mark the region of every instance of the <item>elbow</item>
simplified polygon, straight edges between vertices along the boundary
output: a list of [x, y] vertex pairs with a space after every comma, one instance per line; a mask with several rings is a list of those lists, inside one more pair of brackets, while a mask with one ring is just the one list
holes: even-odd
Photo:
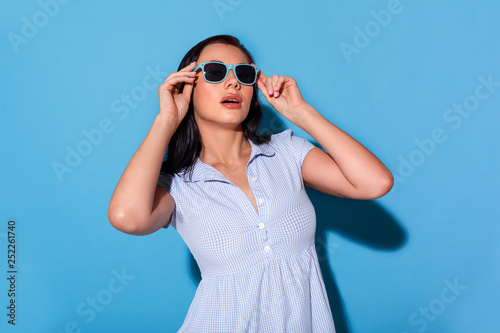
[[394, 183], [394, 179], [392, 174], [388, 171], [381, 176], [374, 178], [372, 178], [368, 184], [361, 188], [357, 188], [355, 194], [348, 197], [355, 199], [368, 200], [377, 199], [387, 194], [392, 188]]
[[374, 190], [372, 194], [370, 199], [376, 199], [381, 197], [385, 195], [393, 188], [394, 182], [394, 178], [391, 172], [387, 170], [387, 171], [384, 175], [379, 178], [376, 186], [374, 186]]
[[109, 208], [108, 211], [108, 219], [111, 225], [116, 229], [123, 232], [126, 232], [126, 228], [128, 231], [126, 220], [126, 214], [122, 211], [117, 209], [113, 209]]
[[139, 221], [142, 219], [136, 217], [122, 209], [108, 209], [108, 219], [111, 225], [116, 229], [122, 232], [132, 235], [145, 235], [151, 233], [140, 226], [145, 225]]

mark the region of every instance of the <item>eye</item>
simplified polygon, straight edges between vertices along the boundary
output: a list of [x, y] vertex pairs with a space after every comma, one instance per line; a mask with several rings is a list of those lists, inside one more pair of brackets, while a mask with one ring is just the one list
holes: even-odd
[[204, 69], [205, 77], [207, 80], [212, 81], [219, 81], [223, 79], [226, 73], [226, 68], [225, 66], [221, 64], [211, 63], [212, 64], [207, 64]]
[[237, 68], [237, 75], [240, 81], [244, 83], [250, 83], [254, 81], [255, 77], [255, 70], [253, 67], [249, 66], [240, 66], [238, 67]]
[[242, 71], [238, 73], [238, 78], [239, 76], [240, 80], [244, 81], [248, 81], [250, 77], [249, 73]]
[[220, 70], [214, 69], [210, 70], [208, 70], [205, 72], [207, 75], [214, 76], [223, 76], [224, 73]]

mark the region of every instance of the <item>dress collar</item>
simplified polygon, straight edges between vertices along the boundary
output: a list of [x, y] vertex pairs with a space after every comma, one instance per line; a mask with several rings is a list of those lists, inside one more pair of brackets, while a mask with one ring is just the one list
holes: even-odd
[[[195, 162], [192, 170], [192, 174], [180, 172], [178, 175], [180, 177], [186, 182], [209, 181], [220, 181], [229, 182], [227, 178], [219, 171], [210, 165], [203, 163], [198, 157]], [[254, 161], [257, 157], [261, 156], [265, 156], [270, 157], [274, 156], [276, 152], [274, 148], [268, 143], [264, 143], [259, 145], [255, 144], [250, 140], [247, 140], [250, 142], [252, 150], [247, 166]]]

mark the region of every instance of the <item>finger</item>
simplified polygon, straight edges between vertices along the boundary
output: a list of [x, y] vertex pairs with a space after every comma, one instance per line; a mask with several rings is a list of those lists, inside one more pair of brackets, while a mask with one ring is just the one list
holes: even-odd
[[187, 83], [194, 82], [196, 78], [193, 76], [173, 76], [175, 77], [170, 77], [158, 87], [158, 93], [164, 93], [177, 94], [181, 88], [183, 84]]
[[267, 92], [269, 96], [273, 96], [274, 92], [274, 88], [273, 84], [272, 77], [267, 77], [266, 80]]
[[[260, 78], [257, 80], [257, 84], [259, 89], [265, 98], [267, 102], [271, 103], [272, 101], [272, 94], [269, 93], [269, 91], [268, 87], [265, 82], [261, 79]], [[267, 79], [269, 79], [268, 77]]]
[[265, 83], [262, 78], [257, 78], [257, 85], [259, 89], [266, 99], [268, 98], [268, 92], [267, 87]]
[[286, 79], [286, 77], [284, 76], [279, 76], [279, 77], [276, 82], [274, 86], [275, 88], [274, 93], [274, 97], [279, 97], [280, 94], [283, 88], [284, 83]]
[[274, 97], [277, 97], [277, 92], [279, 91], [280, 87], [278, 84], [280, 76], [276, 75], [273, 75], [271, 79], [272, 83], [273, 91], [272, 93]]
[[188, 82], [194, 82], [195, 78], [194, 76], [190, 76], [187, 75], [183, 76], [176, 76], [169, 79], [162, 84], [167, 90], [170, 90], [172, 86], [175, 86], [181, 83]]
[[195, 77], [196, 75], [196, 73], [192, 71], [187, 72], [185, 71], [180, 71], [178, 72], [174, 72], [169, 75], [164, 82], [168, 82], [170, 80], [176, 77]]
[[267, 93], [269, 95], [273, 94], [272, 93], [272, 87], [270, 90], [268, 84], [268, 80], [269, 78], [265, 75], [263, 71], [259, 69], [258, 75], [258, 80], [259, 80], [266, 86], [264, 91], [263, 91], [259, 85], [259, 88], [264, 95]]
[[182, 95], [184, 95], [189, 103], [190, 100], [194, 85], [194, 78], [192, 82], [186, 82], [183, 89]]
[[274, 92], [270, 78], [265, 75], [263, 71], [259, 68], [259, 71], [257, 77], [257, 83], [258, 87], [261, 92], [266, 98], [273, 96]]
[[196, 66], [196, 61], [194, 61], [188, 65], [180, 70], [179, 72], [191, 72]]
[[257, 75], [259, 79], [263, 80], [264, 82], [267, 78], [267, 77], [263, 72], [263, 71], [259, 69], [258, 75]]
[[279, 76], [275, 74], [275, 76], [274, 74], [271, 79], [272, 81], [273, 87], [274, 89], [272, 90], [276, 90], [277, 87], [278, 89], [277, 85], [279, 78]]
[[193, 83], [195, 79], [196, 78], [192, 75], [179, 75], [171, 77], [170, 77], [163, 83], [162, 83], [158, 89], [160, 91], [164, 89], [170, 92], [171, 92], [175, 89], [179, 89], [181, 84], [184, 83]]

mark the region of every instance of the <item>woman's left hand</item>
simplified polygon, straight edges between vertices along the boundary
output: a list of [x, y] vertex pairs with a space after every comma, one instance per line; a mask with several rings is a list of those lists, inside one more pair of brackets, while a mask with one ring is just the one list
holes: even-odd
[[296, 82], [292, 77], [273, 75], [272, 77], [268, 77], [261, 71], [259, 71], [257, 82], [258, 88], [265, 97], [268, 102], [273, 108], [290, 121], [294, 122], [294, 116], [297, 110], [307, 105], [301, 94]]

